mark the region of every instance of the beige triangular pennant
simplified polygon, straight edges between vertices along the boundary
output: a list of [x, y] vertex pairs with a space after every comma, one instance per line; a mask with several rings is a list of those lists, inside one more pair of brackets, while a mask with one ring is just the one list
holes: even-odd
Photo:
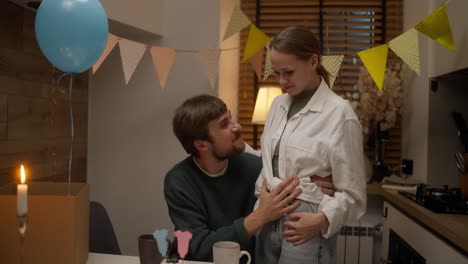
[[161, 89], [164, 89], [168, 76], [173, 64], [176, 53], [176, 49], [172, 48], [152, 47], [151, 46], [150, 51], [155, 68], [160, 84]]
[[270, 50], [267, 45], [267, 51], [265, 59], [265, 66], [263, 76], [263, 80], [266, 80], [273, 72], [273, 70], [270, 58]]
[[206, 50], [201, 50], [199, 53], [199, 58], [202, 66], [206, 73], [209, 80], [210, 84], [213, 89], [215, 88], [214, 86], [216, 79], [219, 67], [219, 63], [220, 51], [219, 49], [204, 49]]
[[241, 9], [238, 4], [236, 5], [233, 10], [232, 14], [224, 35], [223, 40], [225, 40], [228, 38], [251, 24], [251, 22], [249, 19]]
[[389, 48], [394, 51], [396, 55], [400, 57], [405, 63], [419, 75], [420, 75], [420, 61], [419, 52], [418, 31], [412, 27], [411, 29], [395, 38], [389, 42]]
[[124, 73], [125, 81], [127, 85], [146, 50], [146, 45], [140, 43], [125, 39], [121, 39], [119, 42], [121, 56]]
[[262, 49], [254, 55], [249, 59], [249, 61], [255, 71], [257, 75], [258, 79], [262, 78], [262, 71], [263, 61], [264, 49]]
[[328, 55], [326, 56], [322, 56], [322, 64], [329, 74], [330, 76], [329, 83], [330, 81], [330, 88], [333, 88], [333, 86], [337, 76], [344, 57], [343, 55]]
[[92, 67], [92, 70], [93, 74], [98, 70], [101, 65], [113, 49], [118, 42], [118, 37], [110, 33], [109, 32], [107, 41], [106, 46], [100, 57], [97, 61]]

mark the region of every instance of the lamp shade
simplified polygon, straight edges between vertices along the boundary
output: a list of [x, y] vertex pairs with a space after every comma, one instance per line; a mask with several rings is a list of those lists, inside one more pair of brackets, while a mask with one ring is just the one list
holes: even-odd
[[267, 114], [273, 101], [275, 97], [282, 94], [281, 88], [276, 86], [263, 86], [259, 89], [252, 118], [252, 124], [265, 124]]

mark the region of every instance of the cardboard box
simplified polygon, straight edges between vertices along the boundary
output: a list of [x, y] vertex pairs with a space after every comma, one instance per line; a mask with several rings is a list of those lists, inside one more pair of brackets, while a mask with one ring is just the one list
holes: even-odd
[[[28, 208], [27, 225], [24, 244], [24, 264], [85, 264], [87, 260], [89, 247], [89, 197], [90, 189], [88, 184], [82, 183], [74, 183], [70, 184], [71, 196], [68, 195], [69, 187], [67, 183], [38, 183], [30, 182], [28, 186]], [[20, 235], [18, 230], [17, 209], [16, 184], [11, 184], [0, 188], [0, 263], [11, 264], [21, 263], [21, 250]]]

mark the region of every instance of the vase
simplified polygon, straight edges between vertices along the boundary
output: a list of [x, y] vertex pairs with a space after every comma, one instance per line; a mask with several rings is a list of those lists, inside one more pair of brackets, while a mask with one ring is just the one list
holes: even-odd
[[372, 182], [371, 181], [373, 176], [373, 167], [372, 163], [366, 155], [364, 158], [365, 171], [366, 181], [368, 183]]
[[388, 136], [388, 131], [382, 131], [379, 124], [377, 124], [373, 132], [373, 139], [375, 151], [375, 158], [373, 166], [373, 171], [371, 180], [368, 182], [381, 182], [383, 178], [389, 176], [390, 172], [388, 166], [385, 162], [385, 144], [389, 135]]

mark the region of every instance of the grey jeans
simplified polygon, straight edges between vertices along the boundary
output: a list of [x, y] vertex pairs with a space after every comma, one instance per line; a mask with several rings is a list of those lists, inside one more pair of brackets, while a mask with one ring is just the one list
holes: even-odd
[[[256, 241], [256, 264], [263, 264], [334, 264], [336, 256], [336, 235], [329, 239], [326, 239], [319, 234], [313, 238], [298, 246], [294, 246], [282, 236], [282, 232], [287, 228], [283, 226], [283, 222], [289, 220], [289, 216], [285, 216], [277, 220], [264, 225], [261, 231], [257, 234]], [[317, 212], [318, 204], [302, 201], [301, 204], [294, 212]]]

